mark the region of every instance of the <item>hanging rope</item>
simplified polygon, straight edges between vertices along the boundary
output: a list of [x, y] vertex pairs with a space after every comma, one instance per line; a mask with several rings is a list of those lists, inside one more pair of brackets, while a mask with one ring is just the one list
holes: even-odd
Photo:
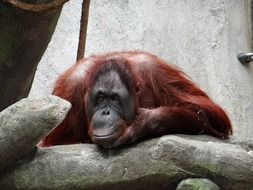
[[66, 2], [70, 0], [54, 0], [51, 2], [40, 4], [32, 4], [23, 2], [19, 0], [1, 0], [5, 3], [8, 3], [17, 8], [28, 11], [35, 12], [46, 12], [51, 10], [56, 9], [62, 6]]
[[90, 4], [90, 0], [83, 0], [82, 7], [82, 11], [80, 25], [79, 37], [79, 41], [77, 53], [77, 57], [76, 59], [77, 61], [83, 58], [84, 58], [85, 47], [86, 41], [87, 28], [88, 24], [89, 8]]

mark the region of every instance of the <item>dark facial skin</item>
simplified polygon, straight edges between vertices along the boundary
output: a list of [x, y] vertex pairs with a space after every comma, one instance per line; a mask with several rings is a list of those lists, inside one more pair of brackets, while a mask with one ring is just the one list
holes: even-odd
[[136, 114], [133, 95], [129, 92], [127, 88], [120, 78], [118, 73], [113, 70], [100, 75], [93, 87], [88, 93], [86, 97], [86, 105], [87, 115], [90, 122], [89, 131], [92, 139], [94, 143], [98, 144], [107, 148], [114, 147], [113, 142], [122, 135], [127, 126], [134, 120]]

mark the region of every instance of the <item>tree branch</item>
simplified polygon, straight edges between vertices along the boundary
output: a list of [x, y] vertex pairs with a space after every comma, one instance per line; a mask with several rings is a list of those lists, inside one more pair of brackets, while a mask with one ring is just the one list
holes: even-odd
[[48, 189], [53, 190], [74, 189], [79, 190], [140, 189], [152, 190], [160, 188], [159, 190], [175, 189], [176, 185], [182, 180], [188, 178], [198, 178], [203, 177], [211, 180], [224, 190], [250, 189], [253, 185], [253, 156], [248, 152], [238, 146], [226, 143], [207, 136], [202, 136], [204, 140], [199, 140], [197, 136], [177, 136], [170, 135], [146, 141], [128, 148], [122, 148], [110, 150], [103, 149], [91, 144], [69, 145], [51, 147], [47, 148], [39, 149], [37, 153], [33, 154], [19, 162], [19, 166], [12, 172], [4, 176], [0, 181], [0, 189]]
[[67, 189], [84, 190], [138, 189], [152, 190], [157, 189], [162, 190], [175, 189], [178, 183], [183, 180], [189, 178], [205, 178], [209, 179], [219, 186], [223, 190], [236, 190], [240, 189], [247, 190], [253, 188], [253, 155], [251, 147], [241, 148], [245, 146], [230, 144], [228, 143], [241, 143], [231, 140], [223, 141], [209, 136], [199, 135], [192, 136], [188, 135], [169, 135], [134, 144], [129, 147], [121, 147], [109, 150], [101, 148], [93, 144], [82, 144], [55, 146], [47, 148], [33, 149], [39, 140], [60, 123], [61, 123], [70, 108], [70, 104], [66, 101], [54, 96], [42, 98], [28, 98], [20, 101], [4, 110], [0, 114], [0, 189], [14, 189], [25, 190], [29, 189], [44, 190], [63, 190]]
[[31, 4], [23, 2], [19, 0], [3, 0], [3, 2], [8, 3], [17, 8], [28, 11], [37, 12], [44, 12], [59, 8], [60, 7], [66, 2], [70, 0], [53, 0], [52, 2], [41, 4]]

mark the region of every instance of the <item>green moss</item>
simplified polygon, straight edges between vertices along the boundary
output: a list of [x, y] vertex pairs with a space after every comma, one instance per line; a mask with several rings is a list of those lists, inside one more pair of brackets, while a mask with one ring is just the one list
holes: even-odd
[[184, 180], [179, 184], [177, 189], [180, 190], [218, 190], [219, 188], [218, 186], [211, 181], [207, 179], [199, 178], [190, 178], [185, 180]]
[[206, 169], [206, 170], [212, 174], [218, 173], [217, 172], [218, 168], [214, 165], [210, 164], [205, 163], [207, 164], [201, 166]]
[[203, 189], [203, 183], [197, 180], [192, 181], [190, 184], [187, 185], [189, 189], [190, 190], [199, 190]]
[[[23, 173], [21, 174], [23, 175], [16, 175], [15, 178], [16, 176], [15, 180], [15, 184], [26, 184], [27, 182], [30, 183], [28, 182], [34, 180], [30, 178], [32, 177], [28, 174], [28, 176], [25, 172]], [[19, 188], [18, 186], [17, 188]]]
[[220, 168], [217, 168], [214, 164], [206, 162], [201, 163], [200, 161], [198, 164], [199, 165], [196, 169], [196, 171], [200, 170], [197, 168], [201, 168], [201, 172], [202, 171], [201, 173], [205, 173], [211, 174], [213, 175], [217, 173], [219, 169]]

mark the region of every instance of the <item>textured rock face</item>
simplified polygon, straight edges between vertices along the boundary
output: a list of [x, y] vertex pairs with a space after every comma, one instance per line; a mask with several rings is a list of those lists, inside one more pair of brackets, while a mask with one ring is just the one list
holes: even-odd
[[63, 190], [67, 189], [94, 190], [112, 190], [117, 189], [122, 190], [126, 189], [141, 190], [154, 190], [152, 189], [162, 190], [175, 189], [179, 182], [184, 179], [204, 177], [210, 179], [222, 189], [227, 190], [249, 190], [253, 185], [253, 157], [247, 151], [236, 145], [228, 144], [206, 136], [179, 136], [169, 135], [136, 144], [128, 147], [110, 150], [106, 150], [91, 144], [83, 144], [58, 146], [40, 149], [28, 158], [24, 158], [20, 163], [19, 167], [15, 170], [5, 175], [0, 181], [0, 189], [52, 189]]
[[0, 114], [0, 171], [1, 171], [16, 160], [22, 156], [32, 151], [35, 147], [38, 142], [54, 128], [62, 122], [71, 106], [69, 102], [66, 101], [55, 96], [49, 96], [44, 98], [30, 98], [24, 99], [18, 102], [4, 110]]

